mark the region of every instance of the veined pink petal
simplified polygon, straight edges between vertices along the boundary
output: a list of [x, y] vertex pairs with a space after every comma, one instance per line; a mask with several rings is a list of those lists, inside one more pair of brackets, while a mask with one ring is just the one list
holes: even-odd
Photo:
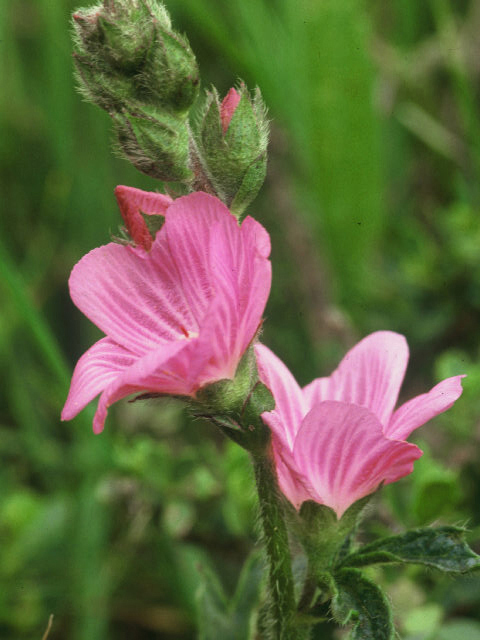
[[437, 415], [451, 408], [462, 393], [461, 379], [466, 376], [462, 375], [458, 375], [444, 380], [431, 389], [429, 392], [418, 396], [405, 403], [394, 412], [389, 424], [383, 431], [387, 437], [399, 440], [404, 440], [409, 436], [411, 432], [424, 424]]
[[220, 115], [222, 126], [223, 133], [225, 134], [228, 128], [233, 115], [240, 101], [241, 97], [239, 93], [234, 89], [236, 88], [231, 88], [226, 95], [222, 101], [220, 108]]
[[310, 485], [307, 477], [298, 470], [292, 453], [273, 433], [272, 444], [278, 483], [281, 490], [291, 503], [298, 508], [304, 501], [311, 500], [314, 492]]
[[388, 424], [396, 403], [407, 365], [409, 354], [407, 342], [402, 335], [388, 331], [379, 331], [368, 336], [362, 340], [349, 351], [329, 379], [328, 388], [322, 383], [322, 394], [326, 400], [334, 400], [358, 405], [368, 409], [378, 418], [381, 424]]
[[129, 234], [134, 241], [136, 245], [142, 247], [146, 250], [150, 250], [153, 240], [149, 230], [141, 214], [142, 213], [149, 215], [165, 215], [166, 211], [173, 201], [169, 196], [154, 192], [147, 192], [136, 188], [120, 185], [115, 188], [115, 194], [121, 213]]
[[[211, 267], [211, 241], [221, 244], [226, 233], [221, 231], [234, 228], [238, 235], [238, 226], [235, 218], [223, 203], [215, 197], [202, 192], [196, 192], [184, 197], [178, 198], [169, 209], [165, 224], [157, 237], [165, 235], [169, 251], [172, 255], [177, 282], [177, 287], [181, 288], [190, 307], [192, 315], [200, 322], [213, 295]], [[215, 233], [214, 228], [223, 235], [215, 240]]]
[[166, 341], [182, 339], [198, 331], [198, 325], [182, 289], [178, 284], [177, 270], [170, 252], [166, 250], [162, 228], [149, 253], [112, 243], [95, 249], [81, 259], [73, 269], [69, 283], [72, 300], [82, 312], [115, 342], [139, 356], [143, 355]]
[[200, 381], [204, 384], [216, 379], [232, 378], [241, 357], [257, 332], [271, 287], [271, 263], [267, 260], [268, 250], [264, 228], [251, 218], [245, 219], [239, 231], [237, 223], [232, 216], [213, 226], [210, 241], [210, 263], [215, 299], [205, 317], [200, 330], [199, 340], [206, 352], [210, 352], [210, 358], [199, 377]]
[[255, 246], [259, 254], [263, 258], [267, 258], [270, 256], [271, 248], [271, 243], [269, 234], [263, 226], [250, 216], [247, 216], [241, 225], [242, 233], [245, 243], [249, 246]]
[[269, 349], [264, 345], [259, 343], [254, 346], [260, 379], [271, 391], [275, 400], [275, 410], [261, 414], [263, 421], [270, 427], [277, 438], [288, 450], [293, 451], [295, 439], [303, 418], [309, 407], [304, 400], [301, 389], [289, 370], [281, 360]]
[[129, 367], [136, 361], [137, 357], [133, 354], [108, 338], [103, 338], [93, 345], [79, 360], [74, 371], [68, 396], [61, 416], [62, 420], [69, 420], [73, 418], [94, 398], [110, 384], [123, 371]]
[[332, 398], [329, 397], [330, 383], [330, 377], [322, 377], [314, 380], [303, 388], [303, 393], [305, 401], [308, 407], [312, 407], [313, 405]]
[[133, 364], [118, 375], [106, 386], [100, 397], [93, 423], [93, 431], [98, 434], [103, 430], [108, 408], [115, 402], [131, 394], [145, 391], [169, 394], [190, 395], [191, 391], [188, 386], [189, 381], [186, 376], [185, 365], [188, 364], [189, 358], [182, 358], [181, 351], [192, 349], [192, 343], [185, 341], [183, 343], [179, 341], [165, 344], [153, 351], [136, 360]]
[[347, 508], [357, 500], [375, 491], [381, 483], [390, 484], [413, 471], [413, 462], [421, 456], [422, 452], [414, 444], [388, 439], [383, 435], [382, 426], [376, 416], [365, 408], [341, 402], [327, 401], [314, 406], [304, 419], [296, 437], [294, 448], [294, 457], [297, 469], [306, 477], [314, 492], [311, 499], [331, 507], [340, 518]]

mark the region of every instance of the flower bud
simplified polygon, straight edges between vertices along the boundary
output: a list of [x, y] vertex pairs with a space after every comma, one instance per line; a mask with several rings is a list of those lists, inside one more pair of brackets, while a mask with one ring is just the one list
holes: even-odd
[[170, 114], [165, 112], [158, 117], [158, 113], [139, 108], [134, 114], [125, 109], [120, 114], [112, 114], [121, 154], [139, 170], [145, 174], [164, 181], [179, 181], [186, 180], [191, 176], [188, 168], [189, 152], [189, 140], [187, 127]]
[[103, 4], [74, 13], [74, 57], [80, 89], [88, 99], [107, 111], [114, 119], [120, 152], [142, 172], [165, 181], [182, 181], [190, 178], [187, 115], [198, 93], [199, 75], [195, 58], [186, 39], [172, 30], [170, 18], [163, 5], [153, 0], [104, 0]]
[[269, 130], [265, 107], [258, 88], [252, 98], [245, 85], [241, 84], [239, 90], [231, 89], [221, 103], [215, 89], [208, 93], [202, 116], [196, 128], [195, 137], [197, 160], [195, 171], [199, 185], [207, 180], [209, 189], [222, 199], [234, 214], [240, 215], [257, 194], [265, 178], [267, 157], [266, 153]]

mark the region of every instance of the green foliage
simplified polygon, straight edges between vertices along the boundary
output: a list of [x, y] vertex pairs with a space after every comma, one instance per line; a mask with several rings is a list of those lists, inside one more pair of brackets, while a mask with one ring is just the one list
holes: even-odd
[[339, 623], [344, 625], [353, 623], [353, 629], [350, 637], [354, 640], [393, 640], [395, 635], [392, 612], [387, 599], [381, 588], [363, 576], [360, 571], [353, 569], [343, 569], [335, 577], [335, 584], [337, 591], [333, 600], [332, 609], [335, 618]]
[[202, 569], [202, 584], [197, 594], [198, 620], [198, 640], [216, 640], [220, 638], [230, 638], [234, 640], [252, 640], [255, 636], [256, 610], [258, 611], [263, 584], [264, 570], [263, 555], [255, 551], [246, 561], [241, 573], [236, 590], [232, 598], [227, 597], [217, 577], [212, 573]]
[[357, 567], [379, 563], [413, 563], [425, 565], [445, 572], [460, 573], [480, 568], [480, 557], [471, 550], [464, 540], [465, 530], [459, 527], [445, 526], [441, 527], [413, 530], [400, 535], [387, 538], [382, 538], [361, 548], [345, 558], [342, 564], [347, 567]]

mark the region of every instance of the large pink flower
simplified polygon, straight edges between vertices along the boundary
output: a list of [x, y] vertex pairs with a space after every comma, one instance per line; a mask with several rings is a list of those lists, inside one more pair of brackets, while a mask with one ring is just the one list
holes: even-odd
[[[141, 247], [122, 246], [114, 243], [95, 249], [81, 259], [74, 268], [69, 281], [71, 296], [77, 307], [106, 334], [81, 357], [74, 371], [70, 390], [62, 415], [63, 420], [71, 419], [96, 396], [101, 393], [93, 425], [95, 433], [102, 432], [108, 406], [131, 393], [148, 392], [193, 396], [200, 387], [220, 379], [233, 378], [239, 361], [259, 327], [271, 285], [270, 240], [265, 228], [248, 216], [239, 227], [235, 218], [219, 200], [212, 196], [199, 192], [177, 199], [165, 209], [165, 222], [148, 251]], [[135, 190], [132, 195], [136, 204], [140, 195]], [[128, 190], [121, 194], [128, 199]]]
[[428, 393], [416, 397], [394, 410], [407, 365], [409, 353], [405, 337], [392, 332], [383, 331], [370, 334], [350, 350], [330, 377], [318, 378], [302, 390], [286, 366], [264, 345], [257, 344], [255, 348], [260, 377], [272, 392], [276, 403], [275, 410], [261, 415], [272, 431], [272, 441], [280, 488], [297, 509], [306, 499], [330, 506], [340, 517], [351, 504], [374, 491], [382, 484], [394, 482], [412, 471], [414, 461], [423, 454], [419, 448], [405, 441], [411, 432], [438, 414], [450, 408], [462, 393], [461, 376], [449, 378], [439, 383]]

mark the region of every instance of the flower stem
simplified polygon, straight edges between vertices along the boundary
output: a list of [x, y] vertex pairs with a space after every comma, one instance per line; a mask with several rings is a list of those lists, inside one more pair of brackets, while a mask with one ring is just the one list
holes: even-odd
[[269, 620], [267, 626], [267, 639], [272, 640], [304, 640], [306, 629], [300, 629], [295, 623], [296, 609], [290, 551], [282, 501], [278, 490], [277, 479], [271, 450], [269, 449], [263, 454], [253, 453], [252, 457], [259, 500], [260, 515], [269, 567]]

